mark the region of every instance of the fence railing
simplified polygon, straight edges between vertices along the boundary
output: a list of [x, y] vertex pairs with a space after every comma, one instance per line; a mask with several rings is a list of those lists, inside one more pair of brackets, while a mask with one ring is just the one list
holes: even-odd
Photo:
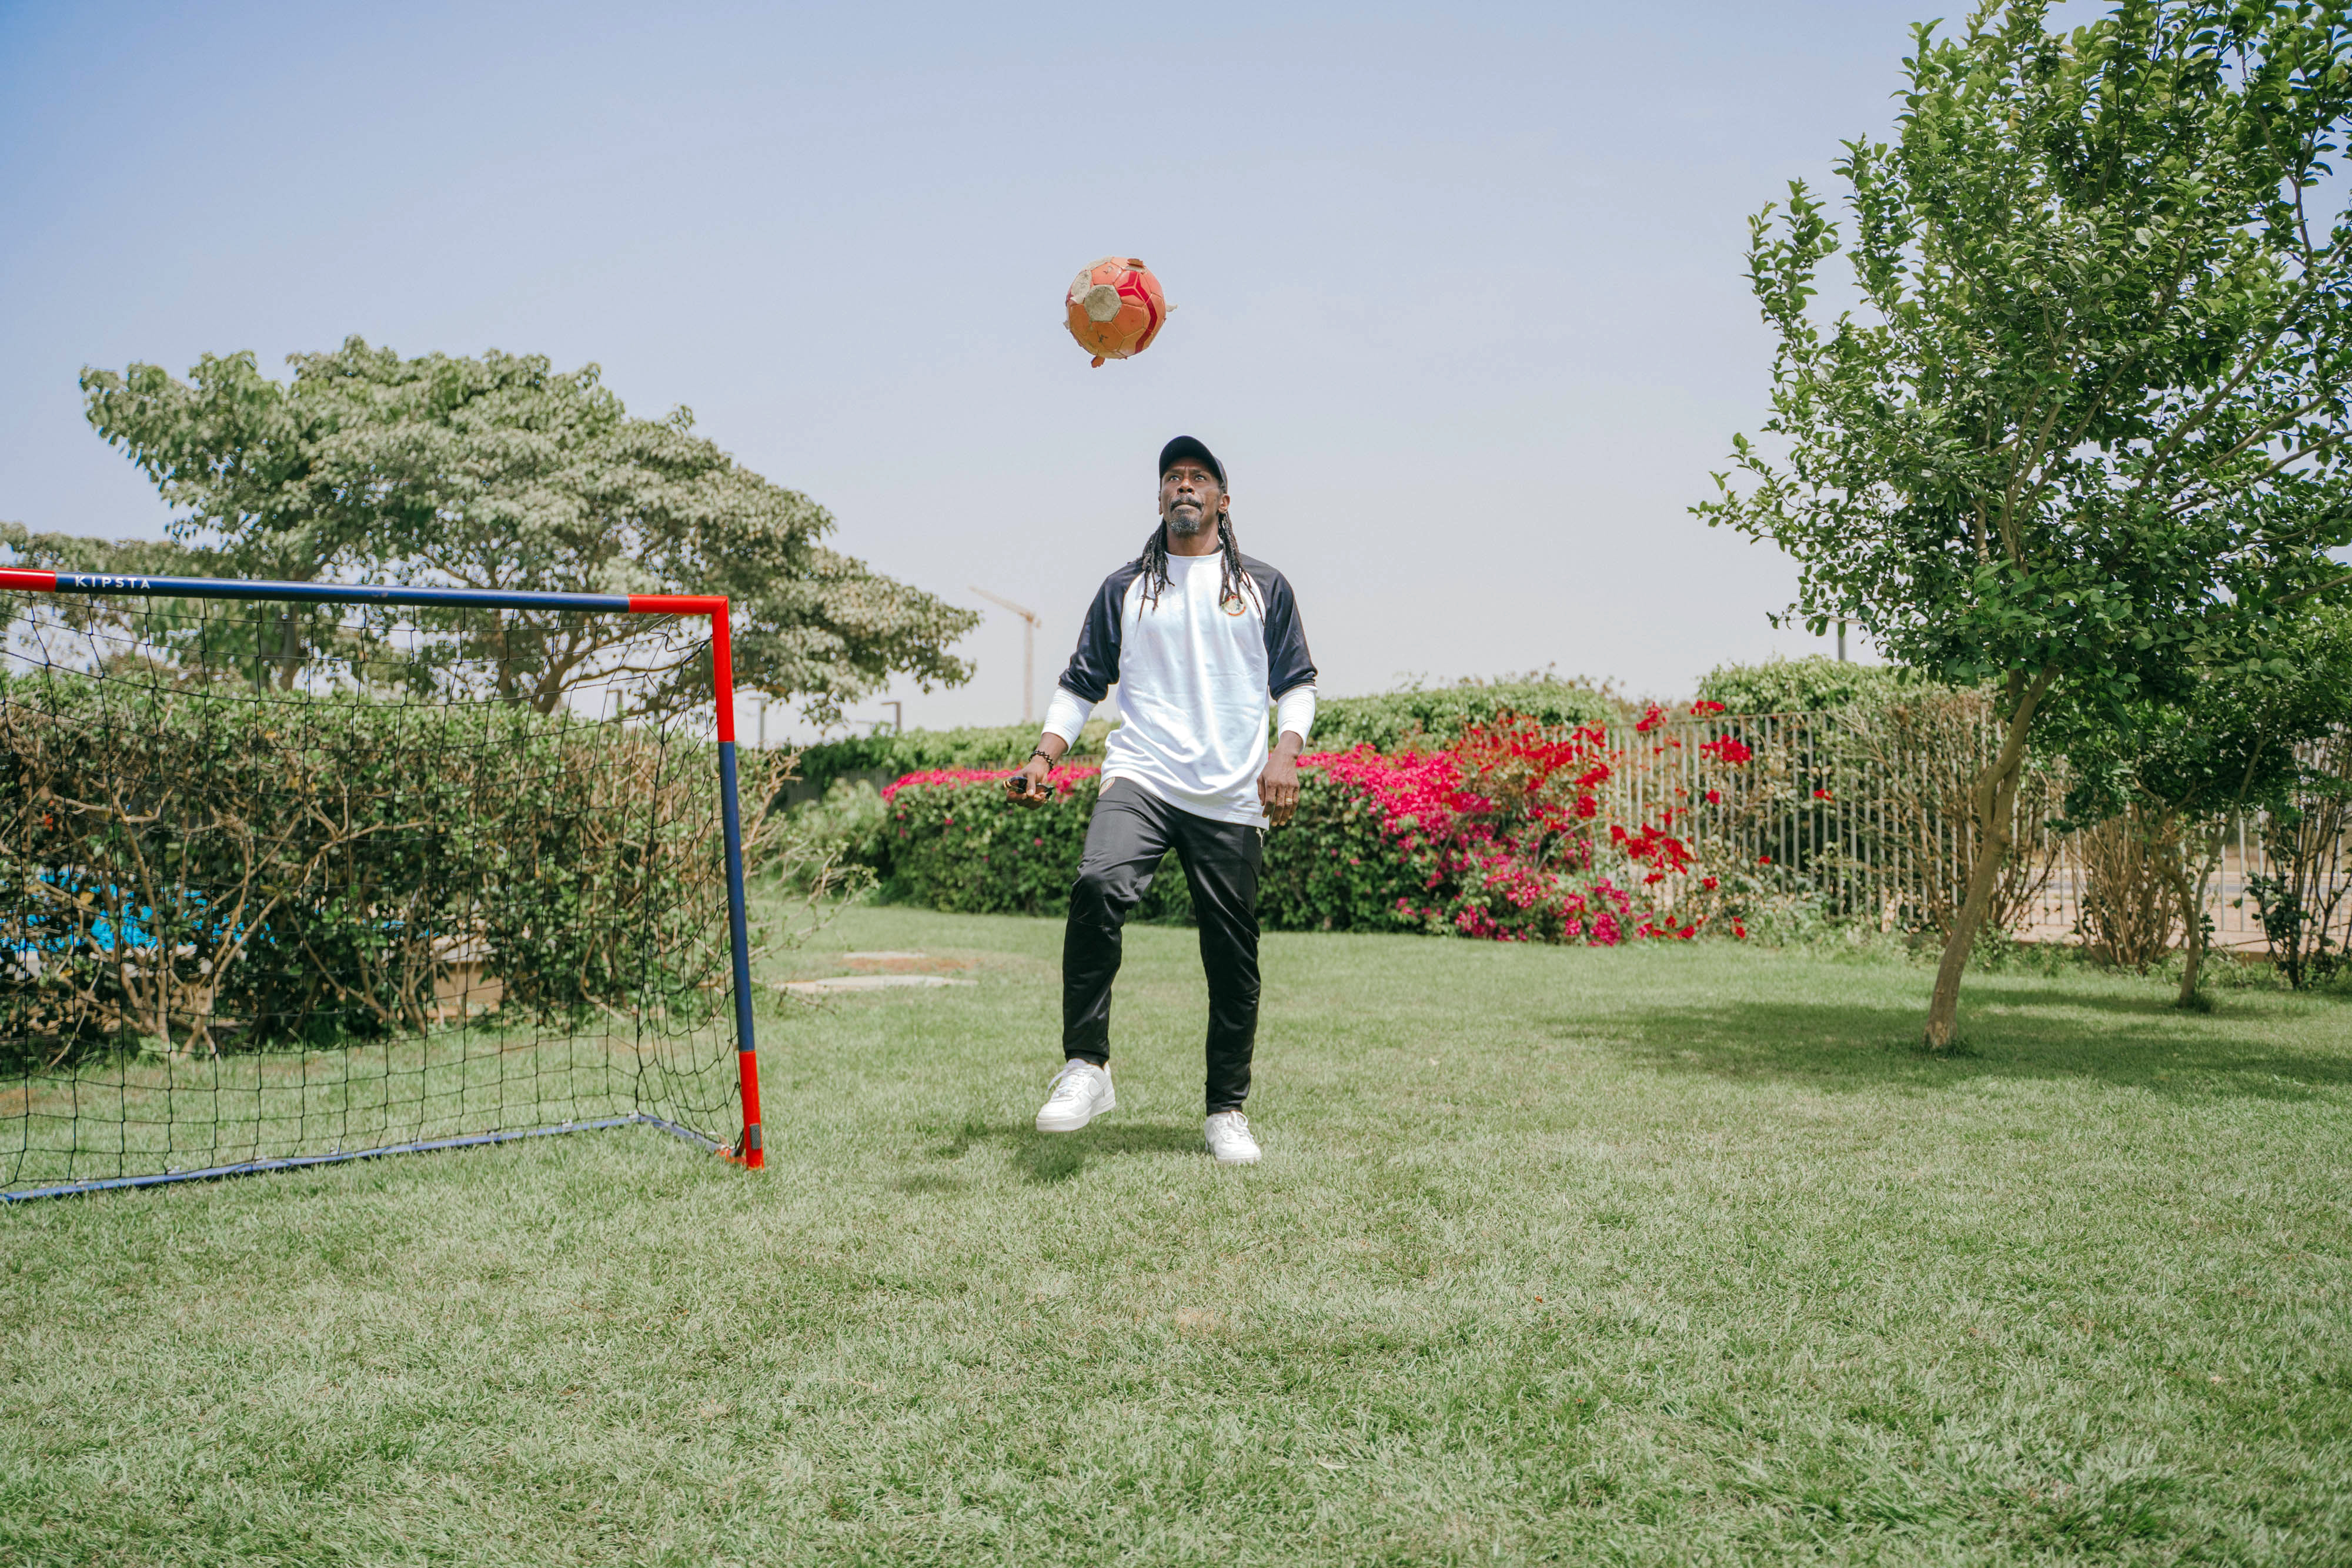
[[[1945, 929], [1963, 900], [1979, 831], [1969, 796], [1977, 773], [1999, 747], [1995, 714], [1979, 694], [1937, 692], [1879, 708], [1669, 719], [1646, 732], [1613, 727], [1611, 740], [1632, 762], [1612, 779], [1611, 809], [1625, 821], [1646, 821], [1669, 805], [1701, 860], [1715, 868], [1736, 868], [1818, 896], [1832, 915], [1891, 930]], [[2204, 904], [2214, 947], [2260, 952], [2273, 946], [2249, 885], [2260, 878], [2292, 888], [2306, 921], [2305, 946], [2324, 933], [2337, 952], [2352, 940], [2352, 815], [2340, 796], [2314, 796], [2282, 821], [2257, 813], [2219, 826], [2221, 855]], [[2121, 872], [2109, 847], [2084, 832], [2053, 829], [2067, 788], [2063, 758], [2029, 755], [2017, 795], [2013, 845], [1989, 916], [1994, 926], [2027, 941], [2078, 941], [2095, 934], [2084, 912], [2105, 883], [2111, 904]], [[2329, 778], [2352, 778], [2352, 735], [2302, 747], [2305, 764]], [[1705, 743], [1727, 735], [1749, 749], [1748, 760], [1731, 768], [1702, 753]]]

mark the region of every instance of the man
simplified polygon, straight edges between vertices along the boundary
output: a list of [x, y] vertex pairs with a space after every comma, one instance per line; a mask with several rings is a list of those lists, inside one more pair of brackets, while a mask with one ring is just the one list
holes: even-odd
[[[1070, 902], [1064, 956], [1064, 1067], [1035, 1122], [1040, 1132], [1074, 1132], [1116, 1105], [1108, 1063], [1109, 998], [1121, 955], [1121, 931], [1169, 848], [1176, 851], [1190, 885], [1209, 991], [1205, 1141], [1220, 1164], [1255, 1164], [1261, 1155], [1245, 1117], [1259, 993], [1255, 898], [1267, 825], [1286, 822], [1297, 801], [1297, 760], [1313, 722], [1316, 675], [1289, 586], [1279, 572], [1238, 552], [1224, 469], [1202, 442], [1180, 435], [1160, 455], [1160, 523], [1139, 558], [1109, 575], [1093, 600], [1073, 658], [1059, 681], [1035, 752], [1005, 786], [1012, 800], [1033, 808], [1053, 798], [1045, 777], [1115, 682], [1120, 722], [1108, 740], [1100, 789]], [[1269, 756], [1266, 720], [1271, 698], [1279, 736]]]

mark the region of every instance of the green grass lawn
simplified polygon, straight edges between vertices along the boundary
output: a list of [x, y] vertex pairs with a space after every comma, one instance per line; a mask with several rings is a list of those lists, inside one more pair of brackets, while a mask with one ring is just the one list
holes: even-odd
[[2231, 990], [2210, 1017], [2172, 1013], [2160, 985], [2079, 974], [1971, 978], [1962, 1060], [1911, 1054], [1929, 973], [1905, 964], [1703, 946], [1599, 952], [1337, 936], [1270, 937], [1255, 1116], [1268, 1158], [1254, 1171], [1217, 1170], [1200, 1150], [1201, 984], [1187, 930], [1133, 929], [1115, 1020], [1120, 1112], [1087, 1133], [1048, 1140], [1027, 1127], [1056, 1063], [1058, 924], [854, 910], [819, 939], [824, 949], [906, 947], [970, 961], [977, 986], [851, 998], [763, 1019], [769, 1171], [751, 1176], [647, 1129], [19, 1207], [0, 1215], [0, 1563], [1202, 1563], [2352, 1561], [2352, 1002]]

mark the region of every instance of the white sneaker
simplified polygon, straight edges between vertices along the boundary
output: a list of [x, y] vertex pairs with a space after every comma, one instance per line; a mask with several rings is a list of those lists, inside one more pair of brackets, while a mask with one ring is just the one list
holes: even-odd
[[1073, 1132], [1084, 1128], [1092, 1119], [1115, 1108], [1116, 1101], [1111, 1076], [1107, 1069], [1082, 1059], [1070, 1058], [1052, 1082], [1052, 1094], [1037, 1114], [1034, 1124], [1039, 1132], [1055, 1133]]
[[1208, 1115], [1204, 1129], [1208, 1149], [1217, 1163], [1224, 1165], [1246, 1165], [1258, 1163], [1262, 1151], [1250, 1131], [1246, 1116], [1240, 1111], [1228, 1111]]

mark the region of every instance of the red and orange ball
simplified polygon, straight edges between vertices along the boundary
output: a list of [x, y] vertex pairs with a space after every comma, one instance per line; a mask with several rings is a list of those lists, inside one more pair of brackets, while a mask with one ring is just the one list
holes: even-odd
[[1098, 367], [1108, 359], [1125, 359], [1141, 352], [1151, 344], [1171, 311], [1159, 281], [1139, 258], [1109, 256], [1088, 265], [1071, 283], [1066, 298], [1066, 327], [1075, 340], [1093, 356], [1092, 364]]

